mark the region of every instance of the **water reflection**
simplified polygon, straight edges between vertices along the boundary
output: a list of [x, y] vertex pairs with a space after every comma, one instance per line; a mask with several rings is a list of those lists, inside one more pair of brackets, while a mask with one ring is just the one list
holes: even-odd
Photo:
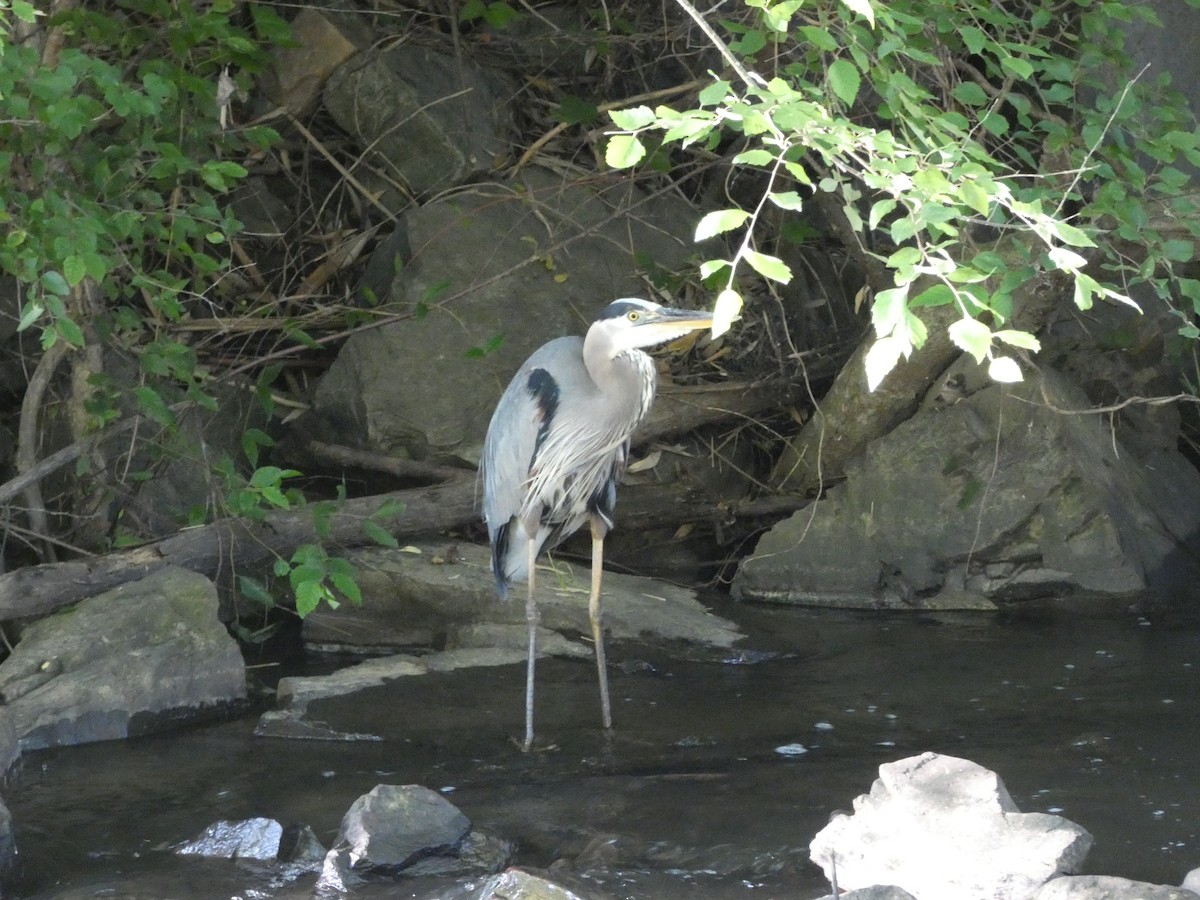
[[[968, 616], [909, 617], [736, 607], [719, 610], [742, 624], [749, 636], [738, 653], [682, 658], [654, 647], [614, 647], [612, 681], [616, 733], [607, 739], [599, 732], [592, 670], [587, 662], [549, 661], [540, 669], [539, 736], [551, 744], [526, 757], [510, 740], [522, 730], [520, 666], [407, 679], [311, 710], [339, 730], [381, 734], [383, 742], [354, 744], [306, 743], [254, 739], [252, 720], [209, 726], [173, 736], [29, 755], [6, 791], [25, 868], [24, 881], [9, 896], [233, 896], [254, 889], [274, 897], [309, 896], [312, 879], [289, 884], [236, 864], [174, 859], [164, 850], [218, 820], [262, 815], [308, 824], [328, 843], [349, 803], [378, 783], [417, 783], [444, 789], [479, 829], [516, 842], [520, 864], [557, 868], [620, 897], [817, 896], [824, 887], [819, 870], [807, 863], [807, 843], [831, 813], [870, 787], [880, 763], [930, 750], [969, 758], [1000, 773], [1021, 810], [1060, 812], [1096, 835], [1088, 871], [1172, 884], [1200, 863], [1200, 690], [1200, 629], [1123, 615], [1107, 618]], [[445, 885], [408, 883], [371, 896], [435, 896]]]

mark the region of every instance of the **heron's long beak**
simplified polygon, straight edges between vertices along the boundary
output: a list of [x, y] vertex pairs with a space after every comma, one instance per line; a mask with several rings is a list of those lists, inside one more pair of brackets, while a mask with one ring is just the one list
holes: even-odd
[[662, 307], [646, 318], [642, 323], [642, 327], [648, 327], [653, 330], [672, 331], [681, 335], [691, 330], [704, 329], [711, 327], [713, 320], [713, 313], [706, 311], [691, 310]]

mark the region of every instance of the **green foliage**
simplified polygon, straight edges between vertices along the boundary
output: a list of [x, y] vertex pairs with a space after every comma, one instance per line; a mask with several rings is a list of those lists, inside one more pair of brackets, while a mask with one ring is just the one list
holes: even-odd
[[[652, 133], [663, 144], [714, 150], [734, 138], [739, 150], [732, 163], [764, 170], [769, 188], [754, 208], [711, 211], [697, 226], [696, 240], [742, 229], [744, 237], [732, 258], [703, 263], [701, 278], [723, 277], [730, 293], [742, 262], [770, 281], [787, 282], [792, 274], [780, 259], [755, 249], [753, 237], [766, 203], [794, 212], [817, 190], [836, 197], [863, 246], [890, 269], [894, 284], [875, 295], [871, 316], [877, 338], [866, 362], [871, 388], [927, 337], [916, 306], [954, 304], [962, 316], [948, 332], [954, 343], [988, 365], [998, 381], [1021, 378], [1011, 348], [1037, 350], [1035, 338], [1009, 326], [1015, 291], [1043, 271], [1062, 270], [1074, 280], [1076, 303], [1084, 309], [1098, 297], [1127, 302], [1130, 289], [1143, 284], [1177, 305], [1185, 336], [1200, 336], [1191, 320], [1200, 310], [1200, 284], [1180, 268], [1193, 259], [1200, 218], [1178, 161], [1200, 164], [1200, 134], [1183, 98], [1163, 78], [1143, 80], [1130, 70], [1121, 23], [1155, 18], [1149, 7], [1111, 1], [1068, 8], [1037, 0], [1018, 8], [976, 0], [799, 2], [745, 1], [755, 14], [725, 25], [733, 52], [771, 77], [740, 69], [740, 84], [718, 79], [700, 92], [698, 108], [680, 111], [664, 106], [616, 110], [605, 160], [618, 169], [641, 163]], [[1004, 252], [976, 245], [970, 230], [985, 227], [1004, 236]]]
[[[221, 77], [245, 78], [266, 63], [266, 46], [287, 34], [282, 22], [267, 7], [255, 7], [246, 28], [234, 24], [235, 4], [125, 0], [102, 11], [76, 8], [49, 21], [69, 38], [52, 66], [42, 64], [40, 48], [26, 44], [4, 46], [0, 61], [0, 218], [5, 231], [0, 246], [0, 269], [24, 284], [23, 329], [42, 322], [44, 346], [62, 340], [81, 346], [90, 315], [81, 313], [72, 297], [85, 278], [99, 286], [108, 305], [97, 314], [110, 334], [135, 332], [153, 322], [177, 322], [228, 266], [224, 248], [239, 226], [219, 199], [247, 172], [237, 160], [276, 139], [270, 129], [222, 130], [217, 93]], [[166, 340], [155, 356], [142, 354], [148, 374], [191, 375], [185, 349]], [[174, 363], [162, 358], [175, 352]]]
[[482, 22], [493, 28], [502, 29], [520, 15], [516, 9], [508, 3], [497, 0], [490, 2], [483, 0], [465, 0], [459, 14], [459, 21], [463, 23]]

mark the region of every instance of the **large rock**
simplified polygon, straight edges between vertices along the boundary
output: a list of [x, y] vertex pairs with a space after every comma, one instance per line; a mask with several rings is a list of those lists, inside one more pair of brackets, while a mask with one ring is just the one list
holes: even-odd
[[396, 233], [383, 242], [370, 261], [363, 286], [395, 313], [410, 313], [405, 320], [352, 335], [321, 382], [314, 399], [315, 421], [306, 420], [304, 430], [333, 442], [403, 454], [419, 459], [448, 456], [476, 462], [490, 416], [507, 382], [532, 350], [554, 336], [583, 333], [596, 313], [614, 298], [647, 295], [643, 273], [680, 268], [696, 248], [690, 241], [675, 237], [695, 216], [688, 207], [670, 198], [649, 199], [625, 182], [602, 186], [565, 182], [557, 175], [530, 167], [509, 184], [482, 184], [408, 212]]
[[400, 42], [354, 55], [328, 78], [322, 99], [326, 109], [345, 131], [356, 138], [367, 158], [389, 183], [402, 185], [406, 192], [421, 195], [456, 185], [471, 176], [491, 170], [499, 158], [508, 152], [512, 113], [508, 102], [515, 92], [508, 78], [466, 59], [408, 42]]
[[967, 760], [929, 753], [880, 766], [880, 776], [869, 793], [854, 800], [854, 814], [838, 816], [811, 841], [810, 856], [842, 888], [853, 889], [877, 885], [897, 885], [922, 900], [957, 900], [986, 897], [990, 900], [1025, 900], [1051, 878], [1076, 871], [1093, 842], [1086, 830], [1060, 817], [1042, 813], [1021, 813], [997, 775]]
[[[515, 587], [506, 601], [498, 600], [489, 566], [489, 549], [480, 545], [415, 542], [404, 551], [369, 549], [351, 554], [365, 601], [357, 607], [344, 605], [334, 612], [316, 610], [304, 620], [305, 643], [335, 650], [355, 649], [379, 652], [420, 643], [457, 651], [490, 647], [523, 651], [526, 643], [524, 584]], [[679, 642], [727, 648], [743, 637], [734, 624], [709, 612], [690, 589], [649, 578], [606, 571], [601, 591], [604, 628], [612, 640], [646, 639], [659, 643]], [[557, 559], [552, 566], [541, 562], [536, 583], [536, 597], [544, 629], [575, 634], [591, 634], [587, 611], [590, 586], [590, 567]], [[591, 656], [591, 648], [555, 640], [546, 649], [563, 656]]]
[[812, 509], [803, 509], [771, 530], [741, 566], [732, 589], [738, 598], [828, 605], [963, 608], [1077, 593], [1128, 595], [1153, 587], [1161, 594], [1184, 593], [1200, 579], [1200, 475], [1178, 452], [1151, 445], [1133, 448], [1115, 437], [1104, 418], [1058, 412], [1091, 406], [1080, 391], [1049, 369], [1019, 385], [983, 384], [973, 365], [961, 374], [969, 397], [935, 402], [869, 446], [863, 456], [847, 467], [847, 478]]
[[29, 626], [11, 656], [0, 667], [0, 692], [22, 750], [122, 738], [151, 730], [161, 717], [177, 718], [198, 714], [202, 709], [243, 699], [246, 693], [244, 666], [238, 646], [218, 619], [218, 598], [214, 585], [203, 576], [170, 566], [141, 579], [83, 601], [73, 607]]
[[512, 852], [511, 844], [471, 831], [471, 822], [456, 807], [435, 791], [418, 785], [377, 785], [373, 790], [357, 799], [345, 815], [334, 847], [326, 856], [318, 886], [318, 892], [344, 891], [365, 878], [393, 877], [397, 875], [453, 875], [467, 873], [490, 874], [505, 866]]

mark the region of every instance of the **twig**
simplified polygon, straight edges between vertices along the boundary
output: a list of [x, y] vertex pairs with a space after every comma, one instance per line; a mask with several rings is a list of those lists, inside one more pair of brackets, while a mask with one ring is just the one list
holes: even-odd
[[[37, 454], [39, 413], [45, 408], [44, 398], [50, 382], [70, 347], [60, 339], [45, 351], [29, 381], [22, 403], [18, 433], [18, 444], [16, 456], [16, 468], [19, 473], [27, 472], [35, 467]], [[39, 479], [26, 482], [24, 493], [30, 529], [42, 535], [50, 535], [49, 525]], [[56, 558], [52, 544], [46, 542], [42, 552], [43, 558], [52, 561]]]
[[[709, 78], [695, 80], [675, 86], [600, 104], [597, 107], [597, 112], [601, 113], [630, 106], [634, 104], [660, 99], [689, 92], [705, 86], [711, 82]], [[560, 122], [529, 146], [508, 173], [508, 177], [513, 177], [549, 142], [569, 128], [574, 123]]]
[[676, 0], [679, 6], [692, 18], [725, 60], [748, 87], [765, 86], [766, 82], [760, 76], [747, 70], [733, 54], [724, 42], [694, 6], [687, 0]]

